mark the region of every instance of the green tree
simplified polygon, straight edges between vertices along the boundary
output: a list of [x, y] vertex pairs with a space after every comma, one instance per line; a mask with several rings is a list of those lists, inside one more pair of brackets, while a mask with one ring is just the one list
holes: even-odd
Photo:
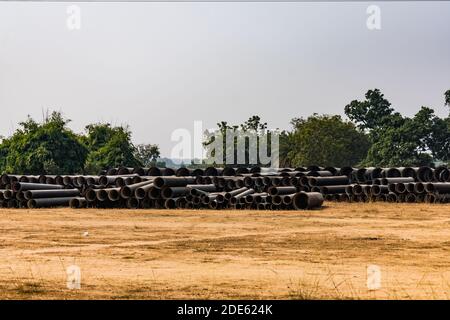
[[445, 105], [450, 107], [450, 90], [447, 90], [445, 93]]
[[109, 124], [91, 124], [86, 127], [87, 134], [83, 140], [89, 151], [89, 152], [86, 162], [86, 172], [93, 173], [91, 174], [97, 173], [101, 170], [107, 168], [124, 166], [129, 167], [135, 167], [143, 165], [139, 161], [135, 156], [136, 149], [131, 140], [131, 132], [125, 127], [113, 127]]
[[143, 166], [148, 167], [153, 166], [157, 164], [157, 160], [160, 156], [160, 153], [159, 146], [154, 144], [141, 144], [136, 146], [135, 153], [135, 157]]
[[379, 89], [375, 89], [373, 90], [369, 90], [365, 95], [366, 100], [362, 101], [354, 100], [345, 106], [344, 110], [347, 117], [361, 129], [368, 133], [372, 141], [377, 141], [383, 133], [384, 128], [389, 127], [395, 127], [403, 124], [403, 117], [392, 108], [390, 102], [386, 99]]
[[83, 168], [88, 151], [86, 147], [80, 142], [80, 137], [73, 133], [67, 126], [70, 120], [65, 120], [60, 112], [54, 112], [42, 122], [44, 123], [39, 123], [30, 118], [20, 124], [20, 128], [10, 137], [3, 140], [0, 146], [0, 165], [3, 172], [22, 174], [68, 174], [81, 173]]
[[280, 149], [280, 154], [285, 156], [287, 148], [287, 158], [282, 159], [282, 163], [287, 162], [294, 166], [304, 166], [314, 164], [326, 166], [335, 166], [337, 167], [357, 164], [365, 157], [369, 146], [369, 142], [367, 136], [359, 130], [350, 122], [346, 122], [338, 115], [320, 115], [314, 114], [306, 119], [300, 118], [296, 118], [291, 121], [294, 129], [291, 133], [286, 135], [285, 142]]
[[424, 107], [412, 118], [404, 118], [403, 124], [397, 127], [387, 126], [383, 128], [383, 134], [374, 142], [369, 151], [366, 159], [363, 164], [367, 165], [386, 166], [392, 166], [429, 165], [432, 161], [432, 156], [429, 151], [429, 145], [430, 141], [434, 141], [432, 134], [432, 130], [434, 125], [433, 110]]
[[430, 165], [433, 160], [448, 160], [450, 151], [450, 140], [449, 119], [443, 119], [436, 116], [433, 109], [424, 106], [413, 118], [404, 117], [394, 110], [378, 89], [367, 91], [364, 102], [355, 100], [345, 107], [345, 113], [353, 122], [368, 133], [372, 144], [362, 165], [369, 166], [391, 166]]
[[[251, 117], [243, 123], [238, 125], [230, 125], [225, 121], [217, 122], [217, 129], [205, 134], [203, 145], [206, 149], [209, 156], [214, 159], [216, 158], [216, 139], [222, 142], [222, 147], [223, 155], [222, 164], [237, 166], [249, 167], [257, 165], [262, 166], [270, 165], [270, 163], [266, 163], [267, 159], [261, 160], [259, 148], [266, 145], [268, 150], [260, 150], [265, 152], [268, 159], [271, 155], [272, 137], [275, 131], [267, 130], [267, 122], [262, 122], [260, 117], [256, 115]], [[240, 151], [242, 144], [243, 141], [245, 143], [244, 148]], [[227, 143], [227, 139], [233, 139], [231, 143]], [[243, 159], [239, 159], [239, 154], [243, 154]], [[221, 163], [215, 163], [217, 166]], [[251, 152], [250, 150], [257, 152]]]
[[[229, 125], [227, 121], [222, 121], [217, 124], [218, 129], [211, 132], [207, 132], [203, 144], [211, 158], [216, 158], [215, 140], [222, 141], [222, 148], [223, 156], [222, 163], [228, 165], [249, 167], [257, 165], [267, 165], [266, 163], [262, 163], [259, 154], [259, 149], [263, 142], [263, 141], [268, 145], [267, 156], [268, 158], [271, 153], [271, 142], [272, 132], [267, 129], [267, 123], [261, 121], [260, 117], [256, 115], [251, 117], [246, 121], [239, 125]], [[250, 152], [250, 143], [256, 143], [256, 155]], [[242, 151], [246, 159], [240, 163], [238, 155]], [[245, 141], [244, 150], [239, 150], [239, 141]], [[227, 144], [227, 135], [233, 135], [233, 142]], [[232, 154], [234, 158], [234, 162], [230, 162]]]

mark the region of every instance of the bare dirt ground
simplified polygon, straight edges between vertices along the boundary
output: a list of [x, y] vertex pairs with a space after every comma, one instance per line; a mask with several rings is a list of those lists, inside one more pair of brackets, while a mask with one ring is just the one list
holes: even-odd
[[[450, 206], [421, 204], [327, 204], [321, 211], [207, 211], [185, 210], [80, 210], [65, 209], [15, 210], [0, 209], [0, 299], [262, 299], [266, 298], [281, 299], [448, 299], [450, 295]], [[367, 267], [371, 264], [379, 265], [382, 273], [382, 287], [375, 291], [367, 290]], [[66, 286], [66, 268], [75, 264], [81, 268], [81, 290], [69, 290]]]

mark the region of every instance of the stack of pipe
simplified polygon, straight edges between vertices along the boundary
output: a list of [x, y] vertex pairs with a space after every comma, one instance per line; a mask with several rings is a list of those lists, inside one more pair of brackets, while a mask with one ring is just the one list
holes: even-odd
[[305, 167], [272, 169], [256, 167], [250, 168], [241, 167], [237, 168], [227, 167], [223, 168], [209, 167], [205, 169], [136, 168], [114, 168], [104, 171], [99, 175], [44, 175], [38, 176], [2, 175], [0, 183], [0, 206], [12, 208], [21, 207], [36, 208], [40, 207], [69, 206], [75, 208], [169, 208], [228, 209], [291, 210], [320, 208], [324, 200], [330, 201], [353, 202], [383, 201], [388, 202], [409, 202], [450, 203], [450, 170], [445, 167], [432, 168], [428, 167], [412, 168], [408, 167], [390, 168], [359, 168], [345, 167], [341, 168], [311, 166]]

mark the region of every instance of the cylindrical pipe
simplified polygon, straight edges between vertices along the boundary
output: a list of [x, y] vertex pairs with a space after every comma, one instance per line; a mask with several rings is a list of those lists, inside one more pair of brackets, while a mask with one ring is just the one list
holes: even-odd
[[27, 200], [41, 198], [46, 198], [67, 197], [75, 197], [80, 195], [80, 191], [77, 189], [61, 189], [59, 190], [29, 190], [24, 192], [23, 194], [25, 199]]
[[391, 183], [405, 183], [414, 182], [414, 178], [410, 177], [397, 177], [395, 178], [382, 178], [381, 180], [381, 184], [386, 185], [390, 184]]
[[69, 206], [71, 200], [77, 197], [59, 197], [57, 198], [46, 198], [32, 199], [28, 200], [28, 208], [32, 209], [33, 208], [51, 207], [64, 206]]
[[322, 206], [324, 199], [321, 193], [313, 192], [305, 193], [307, 192], [298, 192], [293, 198], [293, 205], [295, 209], [299, 210], [320, 208]]
[[273, 186], [268, 188], [268, 193], [273, 196], [278, 195], [282, 195], [295, 193], [297, 192], [297, 188], [292, 186], [278, 187], [273, 187]]
[[450, 193], [450, 183], [428, 183], [424, 184], [426, 192], [431, 193], [437, 192], [440, 193]]
[[195, 183], [195, 177], [158, 177], [153, 180], [154, 185], [159, 188], [168, 187], [184, 187], [188, 185], [188, 184], [192, 184]]
[[85, 198], [77, 197], [70, 200], [69, 204], [71, 208], [85, 208], [87, 206], [87, 202]]
[[239, 200], [239, 199], [244, 197], [250, 194], [255, 193], [255, 190], [253, 189], [249, 189], [233, 196], [229, 199], [230, 204], [235, 205]]
[[122, 198], [127, 199], [133, 196], [136, 189], [137, 189], [144, 186], [149, 185], [153, 183], [151, 180], [148, 180], [135, 184], [124, 186], [121, 188], [120, 193], [122, 197]]
[[166, 187], [168, 186], [161, 188], [161, 195], [163, 199], [165, 199], [177, 197], [186, 195], [187, 191], [188, 193], [188, 188], [184, 187]]
[[60, 185], [51, 185], [36, 183], [30, 183], [14, 182], [12, 185], [12, 190], [15, 192], [31, 190], [42, 190], [59, 189], [63, 189], [64, 187]]
[[393, 203], [398, 201], [398, 198], [396, 194], [392, 192], [389, 192], [387, 195], [387, 202], [389, 202]]

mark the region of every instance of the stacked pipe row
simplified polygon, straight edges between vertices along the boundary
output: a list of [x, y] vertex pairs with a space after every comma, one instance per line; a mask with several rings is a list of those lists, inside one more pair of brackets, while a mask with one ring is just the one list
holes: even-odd
[[326, 200], [333, 201], [356, 202], [366, 202], [373, 201], [419, 203], [423, 202], [432, 203], [450, 203], [450, 172], [448, 168], [444, 166], [436, 168], [424, 167], [413, 168], [409, 167], [391, 168], [365, 168], [348, 170], [348, 183], [344, 184], [329, 184], [321, 186], [314, 186], [310, 184], [313, 191], [318, 191], [322, 193]]
[[[281, 175], [279, 171], [272, 171], [263, 178], [258, 172], [250, 173], [232, 176], [210, 176], [198, 175], [195, 170], [181, 169], [177, 170], [153, 168], [155, 176], [141, 175], [128, 171], [123, 174], [91, 176], [32, 176], [2, 175], [0, 187], [0, 206], [11, 208], [27, 208], [66, 206], [77, 208], [91, 207], [96, 208], [185, 208], [222, 209], [226, 208], [272, 210], [280, 209], [287, 210], [312, 209], [321, 207], [323, 200], [322, 194], [315, 192], [308, 192], [303, 188], [289, 184], [288, 174]], [[214, 174], [224, 170], [218, 169]]]
[[321, 207], [324, 200], [356, 202], [376, 201], [399, 202], [435, 202], [448, 203], [450, 199], [450, 170], [445, 167], [432, 168], [428, 167], [410, 168], [365, 168], [357, 169], [350, 167], [339, 168], [329, 167], [310, 166], [306, 167], [271, 169], [256, 167], [251, 168], [211, 167], [204, 169], [195, 169], [181, 168], [176, 170], [168, 168], [113, 168], [95, 176], [56, 176], [48, 175], [34, 176], [2, 175], [0, 185], [0, 204], [4, 207], [26, 207], [31, 208], [61, 206], [103, 208], [158, 208], [253, 209], [268, 210], [311, 209]]

